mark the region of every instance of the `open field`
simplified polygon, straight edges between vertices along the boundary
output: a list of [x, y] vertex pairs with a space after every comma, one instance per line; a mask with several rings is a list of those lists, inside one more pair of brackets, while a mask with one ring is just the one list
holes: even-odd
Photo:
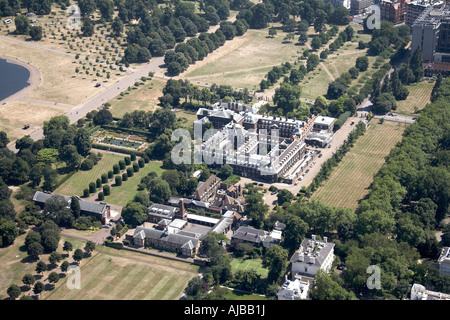
[[195, 112], [186, 110], [178, 110], [180, 111], [175, 111], [176, 116], [178, 121], [180, 121], [183, 127], [188, 128], [193, 128], [193, 124], [196, 119], [197, 121], [197, 116]]
[[396, 112], [406, 114], [413, 114], [423, 109], [430, 100], [431, 93], [435, 82], [429, 83], [431, 82], [421, 82], [412, 85], [406, 86], [410, 93], [409, 94], [406, 100], [401, 101], [397, 101], [397, 108]]
[[267, 269], [262, 267], [262, 260], [250, 259], [236, 258], [231, 261], [231, 267], [233, 272], [249, 270], [253, 269], [263, 278], [267, 278], [268, 273]]
[[405, 128], [404, 124], [394, 122], [386, 121], [382, 124], [377, 123], [376, 120], [372, 120], [369, 127], [364, 135], [357, 140], [354, 146], [345, 156], [337, 168], [336, 167], [328, 180], [313, 194], [312, 199], [317, 200], [330, 205], [349, 208], [356, 209], [358, 202], [368, 193], [368, 188], [373, 180], [373, 176], [380, 168], [385, 161], [384, 159], [397, 142], [401, 140], [403, 132]]
[[122, 182], [122, 186], [115, 186], [113, 183], [111, 186], [111, 193], [109, 196], [105, 196], [105, 201], [109, 203], [124, 206], [130, 201], [132, 200], [138, 191], [137, 187], [143, 177], [145, 177], [148, 173], [152, 172], [156, 172], [160, 177], [164, 169], [161, 168], [163, 162], [150, 162], [146, 164], [144, 168], [140, 168], [139, 172], [134, 172], [133, 177], [128, 177], [128, 180]]
[[172, 300], [178, 299], [190, 279], [198, 274], [199, 267], [185, 263], [133, 252], [105, 247], [102, 247], [98, 253], [94, 251], [92, 260], [81, 267], [81, 290], [69, 290], [63, 280], [55, 290], [43, 296], [43, 299], [56, 300]]
[[[27, 272], [33, 275], [36, 275], [35, 269], [37, 262], [28, 258], [24, 245], [26, 234], [23, 234], [16, 238], [13, 244], [4, 248], [0, 248], [0, 268], [0, 299], [3, 299], [7, 297], [6, 290], [11, 284], [15, 284], [20, 287], [23, 285], [22, 278]], [[65, 240], [72, 242], [73, 250], [84, 247], [86, 241], [68, 237], [61, 236], [60, 245], [57, 251], [63, 255], [68, 254], [61, 249]], [[48, 271], [43, 274], [42, 278], [36, 279], [41, 281], [45, 280], [49, 273], [56, 270], [53, 269]], [[48, 263], [49, 254], [40, 255], [41, 261]]]
[[288, 61], [295, 62], [297, 57], [303, 52], [302, 47], [296, 46], [295, 41], [289, 42], [284, 41], [285, 33], [278, 29], [278, 34], [273, 38], [268, 38], [268, 29], [256, 30], [249, 29], [243, 36], [235, 37], [232, 41], [228, 41], [221, 47], [207, 56], [203, 61], [199, 61], [192, 65], [182, 74], [177, 78], [188, 79], [194, 84], [198, 82], [205, 83], [227, 84], [237, 88], [259, 89], [259, 84], [266, 74], [272, 67]]
[[125, 91], [123, 96], [118, 96], [110, 101], [111, 105], [110, 112], [116, 117], [122, 117], [127, 112], [131, 112], [135, 110], [154, 111], [158, 106], [159, 102], [158, 98], [163, 95], [162, 91], [167, 81], [157, 78], [153, 78], [152, 80], [148, 80], [142, 85], [129, 91]]
[[[14, 42], [0, 37], [0, 51], [4, 56], [17, 58], [29, 63], [38, 68], [41, 74], [41, 81], [38, 87], [32, 92], [28, 94], [28, 97], [41, 100], [76, 105], [80, 104], [88, 98], [102, 90], [102, 88], [95, 88], [94, 86], [98, 81], [104, 86], [114, 83], [119, 77], [112, 71], [110, 79], [98, 77], [92, 71], [93, 66], [89, 66], [89, 62], [85, 60], [77, 60], [73, 57], [58, 52], [47, 50], [39, 44], [33, 43], [33, 47], [22, 42]], [[88, 76], [82, 66], [91, 68]], [[74, 70], [78, 67], [81, 72], [77, 74]], [[14, 40], [16, 37], [11, 36], [10, 38]]]
[[[62, 108], [49, 106], [44, 106], [36, 104], [24, 102], [25, 101], [12, 101], [0, 107], [0, 131], [4, 131], [8, 134], [8, 138], [13, 141], [26, 135], [38, 127], [42, 126], [44, 121], [48, 120], [52, 117], [65, 113], [66, 110]], [[25, 124], [29, 124], [30, 128], [26, 130], [22, 129]]]
[[98, 151], [102, 152], [103, 156], [101, 160], [89, 171], [83, 171], [81, 170], [76, 173], [64, 183], [57, 189], [56, 188], [55, 193], [63, 194], [69, 196], [75, 195], [82, 196], [84, 188], [88, 188], [90, 182], [95, 182], [103, 174], [113, 170], [113, 165], [117, 164], [119, 160], [123, 160], [124, 156]]

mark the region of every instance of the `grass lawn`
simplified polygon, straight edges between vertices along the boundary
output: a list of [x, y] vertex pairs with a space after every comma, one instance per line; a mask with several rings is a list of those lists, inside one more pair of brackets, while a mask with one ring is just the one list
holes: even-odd
[[196, 119], [197, 121], [197, 117], [196, 112], [192, 111], [182, 110], [175, 111], [175, 112], [177, 119], [177, 121], [180, 121], [183, 127], [186, 128], [193, 128], [193, 124]]
[[159, 101], [158, 98], [163, 95], [162, 91], [167, 81], [158, 78], [154, 78], [151, 80], [146, 80], [143, 84], [136, 88], [135, 87], [130, 91], [125, 91], [123, 96], [118, 96], [110, 101], [111, 105], [110, 112], [116, 117], [122, 117], [127, 112], [131, 112], [135, 110], [154, 111], [158, 106]]
[[[0, 248], [0, 299], [3, 299], [7, 297], [6, 289], [11, 285], [15, 284], [21, 287], [23, 286], [22, 279], [25, 274], [29, 273], [35, 276], [37, 275], [35, 269], [38, 262], [28, 258], [24, 245], [25, 238], [27, 234], [26, 233], [16, 238], [13, 244], [7, 247]], [[66, 240], [71, 242], [74, 250], [85, 247], [84, 246], [87, 241], [69, 237], [61, 236], [61, 238], [57, 252], [61, 253], [65, 259], [67, 253], [62, 250], [63, 244]], [[54, 269], [44, 273], [42, 277], [36, 277], [38, 281], [44, 281], [50, 272], [54, 271]], [[41, 260], [48, 264], [49, 254], [44, 254], [40, 256]], [[26, 294], [33, 293], [27, 290]]]
[[237, 88], [259, 89], [259, 84], [266, 74], [273, 66], [277, 66], [287, 61], [294, 62], [301, 53], [305, 47], [296, 45], [296, 40], [289, 42], [283, 40], [286, 34], [280, 30], [274, 38], [268, 38], [268, 29], [254, 30], [249, 30], [242, 36], [236, 37], [231, 41], [227, 41], [224, 46], [219, 48], [210, 54], [202, 61], [198, 61], [187, 69], [179, 78], [188, 79], [194, 84], [198, 82], [205, 83], [227, 84]]
[[405, 125], [394, 122], [386, 121], [382, 124], [378, 124], [378, 120], [372, 120], [368, 129], [364, 136], [360, 137], [355, 144], [345, 156], [337, 168], [336, 167], [328, 180], [313, 194], [312, 199], [317, 200], [330, 205], [349, 208], [356, 209], [359, 201], [367, 194], [369, 187], [373, 179], [373, 175], [378, 171], [385, 161], [385, 156], [387, 156], [396, 143], [401, 140]]
[[138, 191], [137, 187], [143, 177], [145, 177], [148, 173], [152, 172], [156, 172], [160, 177], [164, 170], [161, 167], [163, 162], [150, 162], [146, 164], [144, 168], [140, 168], [140, 171], [134, 173], [133, 177], [129, 177], [127, 181], [123, 181], [121, 186], [115, 186], [114, 183], [111, 187], [111, 194], [105, 197], [105, 202], [122, 206], [125, 206], [128, 202], [132, 200]]
[[254, 269], [262, 278], [267, 278], [268, 273], [267, 269], [262, 267], [262, 260], [256, 259], [252, 259], [236, 258], [231, 261], [231, 267], [233, 272], [248, 270]]
[[67, 288], [65, 281], [61, 281], [55, 289], [42, 297], [43, 299], [56, 300], [176, 300], [182, 293], [189, 280], [198, 274], [199, 267], [190, 264], [123, 250], [119, 250], [107, 247], [101, 247], [98, 251], [94, 251], [93, 258], [81, 268], [81, 290], [71, 290]]
[[266, 297], [258, 295], [246, 294], [236, 290], [231, 290], [227, 289], [227, 293], [223, 296], [226, 300], [268, 300]]
[[76, 173], [58, 188], [54, 192], [70, 196], [75, 195], [82, 196], [84, 189], [89, 187], [89, 182], [95, 182], [103, 174], [113, 170], [113, 165], [117, 164], [119, 161], [124, 159], [124, 156], [108, 153], [103, 152], [99, 150], [103, 155], [102, 159], [89, 171], [83, 171], [81, 170]]
[[401, 101], [397, 101], [397, 108], [396, 112], [406, 114], [413, 114], [423, 109], [430, 100], [431, 93], [434, 86], [434, 82], [422, 82], [406, 86], [410, 93], [409, 94], [406, 100]]

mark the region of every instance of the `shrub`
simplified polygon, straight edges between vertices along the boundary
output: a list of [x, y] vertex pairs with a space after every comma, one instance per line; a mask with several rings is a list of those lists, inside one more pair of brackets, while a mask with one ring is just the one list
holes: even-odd
[[104, 187], [103, 185], [103, 192], [105, 196], [109, 196], [110, 194], [110, 187], [109, 185], [105, 185]]
[[83, 197], [89, 197], [90, 194], [88, 189], [87, 188], [83, 190]]
[[125, 162], [126, 165], [130, 165], [131, 163], [131, 157], [128, 156], [124, 158]]
[[139, 167], [138, 163], [134, 162], [132, 166], [133, 167], [133, 171], [135, 172], [139, 172]]
[[84, 171], [87, 171], [92, 169], [94, 165], [94, 162], [90, 159], [85, 159], [81, 164], [80, 169]]
[[143, 168], [145, 166], [145, 162], [143, 158], [139, 158], [138, 160], [138, 164], [140, 168]]
[[108, 176], [105, 172], [103, 175], [102, 173], [101, 179], [101, 183], [107, 183], [108, 181]]
[[121, 186], [122, 184], [122, 177], [120, 176], [116, 176], [115, 179], [115, 185], [117, 186]]
[[95, 193], [96, 191], [96, 184], [93, 182], [92, 181], [89, 185], [89, 192], [91, 193]]
[[118, 174], [120, 171], [119, 164], [118, 166], [117, 164], [113, 166], [113, 174]]
[[97, 188], [101, 188], [102, 184], [102, 183], [100, 178], [99, 177], [96, 181], [96, 186]]
[[124, 170], [126, 166], [126, 164], [124, 160], [120, 160], [119, 163], [120, 170]]
[[127, 181], [128, 179], [128, 174], [127, 173], [123, 173], [122, 175], [122, 179], [123, 181]]
[[109, 178], [107, 179], [112, 179], [114, 175], [114, 172], [112, 171], [108, 171], [107, 177]]
[[127, 167], [126, 172], [128, 176], [128, 177], [132, 177], [134, 174], [134, 172], [132, 168], [128, 168]]
[[136, 161], [136, 154], [134, 153], [133, 152], [130, 156], [130, 160], [132, 161]]
[[98, 196], [98, 200], [101, 201], [103, 201], [105, 197], [103, 192], [99, 192]]

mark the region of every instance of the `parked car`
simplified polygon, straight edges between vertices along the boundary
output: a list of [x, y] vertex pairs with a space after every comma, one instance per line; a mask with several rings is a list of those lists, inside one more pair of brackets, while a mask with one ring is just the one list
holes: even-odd
[[331, 148], [331, 145], [328, 145], [328, 148]]
[[12, 19], [8, 19], [4, 20], [5, 25], [6, 24], [8, 24], [12, 23]]
[[307, 169], [305, 173], [308, 173], [309, 171], [309, 169]]
[[324, 155], [321, 154], [319, 154], [318, 158], [320, 158]]

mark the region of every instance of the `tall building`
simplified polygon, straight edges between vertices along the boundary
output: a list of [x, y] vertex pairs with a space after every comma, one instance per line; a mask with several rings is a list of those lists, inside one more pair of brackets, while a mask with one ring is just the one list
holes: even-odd
[[406, 8], [407, 6], [406, 13], [406, 17], [405, 24], [409, 26], [412, 26], [416, 20], [425, 9], [431, 5], [431, 2], [426, 0], [417, 0], [415, 1], [411, 1], [407, 3]]
[[384, 0], [381, 2], [380, 9], [381, 19], [392, 22], [394, 25], [403, 23], [406, 21], [406, 17], [407, 5], [410, 0]]
[[351, 0], [350, 7], [350, 14], [355, 15], [361, 14], [365, 12], [367, 8], [368, 8], [372, 5], [373, 1], [374, 0]]
[[412, 35], [411, 52], [414, 52], [420, 45], [422, 48], [422, 54], [424, 62], [450, 63], [450, 6], [447, 5], [442, 7], [430, 6], [423, 11], [413, 24], [412, 29]]
[[348, 9], [350, 9], [351, 3], [351, 1], [349, 0], [326, 0], [323, 2], [327, 3], [331, 3], [334, 7], [343, 6]]

